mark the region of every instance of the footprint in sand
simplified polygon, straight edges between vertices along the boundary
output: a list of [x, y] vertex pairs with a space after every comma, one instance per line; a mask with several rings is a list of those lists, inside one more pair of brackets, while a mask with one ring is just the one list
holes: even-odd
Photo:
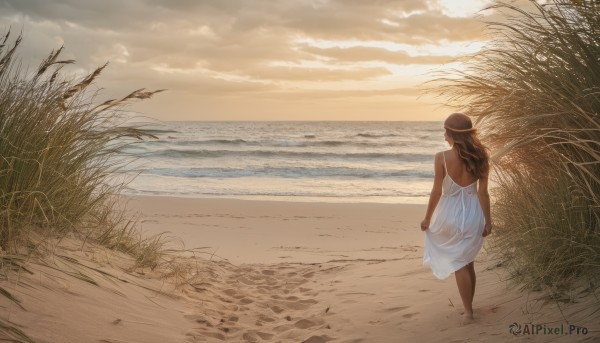
[[284, 311], [284, 309], [276, 305], [268, 307], [274, 312], [278, 314]]
[[256, 334], [264, 340], [269, 340], [275, 335], [273, 334], [260, 332], [256, 332]]
[[[328, 342], [332, 337], [315, 335], [314, 329], [325, 328], [326, 324], [323, 320], [311, 317], [299, 318], [296, 311], [305, 311], [319, 302], [313, 298], [314, 289], [301, 286], [313, 281], [317, 272], [322, 274], [323, 270], [310, 266], [294, 266], [281, 264], [272, 268], [262, 268], [255, 266], [245, 266], [229, 270], [230, 274], [225, 279], [217, 280], [205, 286], [208, 290], [212, 290], [213, 301], [209, 308], [202, 307], [202, 315], [191, 316], [187, 318], [196, 322], [196, 330], [189, 334], [197, 339], [210, 341], [231, 340], [242, 342], [255, 342], [274, 341], [286, 335], [287, 331], [293, 331], [297, 334], [305, 330], [306, 336], [297, 338], [298, 342], [305, 341], [311, 343]], [[248, 327], [245, 322], [249, 314], [255, 322]], [[204, 300], [199, 295], [197, 300]], [[190, 294], [200, 294], [195, 291]], [[275, 278], [282, 275], [282, 279]], [[284, 316], [289, 317], [284, 320]]]
[[324, 343], [332, 340], [335, 339], [326, 335], [318, 335], [320, 336], [315, 335], [301, 342], [304, 343]]
[[398, 312], [403, 310], [407, 308], [409, 308], [409, 306], [400, 306], [396, 307], [388, 308], [384, 309], [384, 311], [389, 312]]
[[214, 297], [216, 298], [224, 303], [233, 303], [233, 300], [217, 295]]
[[274, 286], [276, 287], [268, 286], [259, 285], [258, 287], [257, 285], [257, 291], [262, 294], [271, 294], [273, 290], [278, 288], [280, 287]]
[[254, 302], [252, 299], [247, 298], [244, 298], [240, 299], [239, 303], [242, 305], [247, 305]]
[[295, 327], [302, 329], [306, 329], [316, 325], [318, 324], [314, 322], [306, 319], [301, 319], [294, 324]]
[[258, 317], [259, 320], [263, 322], [274, 322], [275, 320], [274, 318], [267, 316], [263, 314], [259, 314]]
[[225, 340], [226, 338], [227, 337], [223, 334], [219, 332], [201, 332], [200, 334], [204, 336], [205, 336], [218, 339], [221, 340]]
[[233, 327], [229, 327], [221, 326], [217, 328], [221, 331], [222, 331], [227, 334], [231, 334], [237, 332], [241, 330], [240, 328]]
[[274, 336], [273, 334], [257, 331], [248, 331], [243, 334], [242, 337], [246, 342], [258, 342], [262, 339], [263, 340], [270, 340]]
[[418, 312], [414, 312], [416, 313], [410, 313], [402, 315], [402, 317], [406, 318], [410, 318], [420, 313]]
[[238, 294], [236, 290], [232, 289], [228, 289], [222, 292], [226, 293], [225, 294], [233, 298], [237, 299], [241, 299], [245, 297], [243, 294]]
[[302, 275], [305, 278], [310, 278], [314, 276], [314, 272], [309, 272]]
[[273, 328], [272, 330], [275, 332], [280, 333], [294, 329], [294, 326], [287, 324], [283, 324], [285, 325], [280, 325]]
[[237, 294], [237, 291], [235, 289], [229, 288], [231, 289], [227, 289], [222, 292], [229, 296], [233, 296]]
[[197, 323], [203, 324], [207, 326], [208, 327], [213, 327], [213, 326], [207, 319], [200, 315], [196, 315], [194, 314], [192, 315], [184, 315], [185, 318], [196, 322]]

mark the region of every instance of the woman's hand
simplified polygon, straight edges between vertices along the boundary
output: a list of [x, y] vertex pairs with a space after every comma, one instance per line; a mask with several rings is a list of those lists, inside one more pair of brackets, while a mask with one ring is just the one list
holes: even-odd
[[424, 231], [428, 229], [430, 224], [430, 219], [424, 219], [421, 223], [421, 230]]
[[485, 237], [489, 235], [492, 231], [492, 224], [490, 223], [486, 223], [484, 227], [484, 232], [483, 230], [482, 236]]

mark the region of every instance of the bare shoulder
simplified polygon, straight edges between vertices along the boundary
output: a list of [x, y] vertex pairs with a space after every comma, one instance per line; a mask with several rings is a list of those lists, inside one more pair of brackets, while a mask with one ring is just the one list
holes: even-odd
[[435, 154], [435, 159], [437, 163], [438, 161], [443, 163], [443, 160], [448, 158], [447, 153], [448, 151], [452, 151], [450, 150], [446, 150], [444, 151], [440, 151]]
[[435, 158], [434, 163], [435, 169], [443, 175], [445, 174], [444, 167], [445, 162], [444, 161], [445, 157], [444, 156], [445, 151], [440, 151], [435, 154]]
[[435, 153], [435, 161], [434, 161], [436, 164], [440, 162], [442, 162], [443, 158], [443, 156], [444, 152], [442, 151]]
[[446, 153], [447, 152], [451, 150], [443, 150], [445, 151], [440, 151], [435, 154], [435, 158], [438, 159], [442, 159]]

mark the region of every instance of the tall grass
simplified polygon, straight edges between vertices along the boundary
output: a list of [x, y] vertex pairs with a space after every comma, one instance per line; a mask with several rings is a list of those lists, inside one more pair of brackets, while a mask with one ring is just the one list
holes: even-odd
[[116, 195], [125, 184], [114, 177], [128, 161], [122, 158], [123, 149], [137, 140], [153, 137], [140, 128], [127, 125], [122, 108], [132, 100], [149, 98], [155, 93], [139, 89], [122, 98], [99, 103], [95, 102], [95, 93], [89, 90], [106, 65], [99, 67], [81, 78], [66, 77], [61, 68], [75, 61], [59, 59], [62, 48], [50, 53], [33, 72], [23, 69], [16, 56], [22, 37], [11, 40], [10, 31], [0, 41], [0, 248], [2, 257], [36, 253], [44, 249], [48, 240], [72, 235], [135, 255], [143, 265], [153, 265], [157, 260], [148, 259], [148, 249], [156, 252], [159, 248], [160, 237], [142, 238], [133, 222], [118, 208]]
[[[134, 256], [134, 268], [141, 267], [155, 268], [170, 251], [165, 249], [165, 242], [162, 235], [143, 237], [135, 219], [129, 216], [118, 195], [127, 182], [120, 173], [131, 160], [125, 156], [123, 149], [139, 140], [154, 137], [139, 126], [135, 127], [129, 124], [123, 110], [132, 100], [145, 99], [160, 91], [137, 90], [124, 97], [98, 103], [91, 87], [107, 65], [99, 67], [81, 78], [70, 77], [61, 69], [75, 61], [60, 59], [62, 48], [51, 52], [33, 72], [22, 68], [17, 56], [21, 36], [11, 39], [10, 31], [0, 39], [0, 280], [6, 281], [13, 272], [27, 271], [26, 263], [33, 257], [39, 257], [38, 263], [46, 264], [45, 256], [54, 249], [56, 243], [68, 237], [78, 238], [85, 244], [89, 242]], [[0, 341], [31, 342], [24, 332], [0, 319]], [[78, 261], [56, 254], [71, 264], [64, 272], [88, 282], [96, 283], [87, 274], [78, 271]], [[0, 295], [20, 306], [18, 299], [0, 286]]]
[[450, 103], [469, 114], [482, 132], [483, 141], [493, 149], [493, 179], [498, 186], [493, 191], [493, 218], [496, 230], [491, 238], [491, 248], [510, 270], [512, 276], [526, 288], [549, 290], [551, 295], [571, 294], [575, 288], [593, 290], [600, 286], [600, 2], [588, 0], [572, 1], [552, 0], [543, 5], [531, 0], [528, 10], [497, 1], [490, 8], [503, 13], [505, 21], [488, 23], [491, 42], [465, 63], [465, 69], [453, 71], [441, 79], [440, 93], [450, 99]]

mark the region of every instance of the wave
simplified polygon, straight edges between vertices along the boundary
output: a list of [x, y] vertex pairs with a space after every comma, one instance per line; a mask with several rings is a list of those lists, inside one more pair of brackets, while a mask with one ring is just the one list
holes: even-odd
[[212, 145], [216, 144], [231, 145], [249, 145], [256, 144], [257, 142], [242, 140], [244, 139], [214, 139], [210, 140], [188, 141], [184, 141], [166, 142], [169, 143], [179, 145]]
[[154, 145], [163, 146], [219, 146], [239, 146], [262, 147], [340, 147], [344, 146], [357, 147], [382, 147], [407, 146], [406, 142], [383, 143], [373, 142], [357, 142], [341, 140], [312, 140], [316, 138], [310, 138], [310, 141], [280, 140], [258, 141], [239, 139], [219, 139], [179, 141], [175, 140], [164, 140], [148, 141], [144, 143], [150, 146]]
[[378, 134], [362, 133], [358, 133], [360, 134], [356, 134], [355, 137], [371, 138], [375, 138], [394, 137], [399, 137], [402, 135], [394, 134]]
[[129, 185], [141, 194], [201, 197], [221, 197], [277, 200], [288, 197], [294, 201], [307, 197], [312, 201], [340, 202], [425, 202], [430, 193], [435, 152], [447, 148], [443, 139], [442, 123], [415, 122], [201, 122], [180, 122], [164, 126], [152, 125], [148, 131], [160, 138], [145, 140], [128, 148], [124, 151], [139, 158], [123, 172], [136, 177]]
[[204, 196], [227, 197], [231, 196], [235, 197], [239, 196], [244, 197], [248, 196], [253, 197], [257, 196], [262, 197], [273, 197], [292, 198], [305, 197], [325, 199], [342, 199], [346, 202], [350, 201], [354, 198], [359, 199], [372, 199], [383, 198], [404, 197], [417, 198], [429, 196], [429, 192], [414, 192], [399, 190], [380, 191], [376, 193], [366, 194], [358, 192], [340, 192], [330, 193], [306, 190], [302, 191], [298, 190], [292, 191], [286, 190], [258, 191], [229, 189], [226, 191], [217, 190], [195, 189], [184, 191], [179, 190], [175, 191], [171, 190], [145, 189], [138, 189], [128, 186], [125, 190], [124, 194], [137, 195], [165, 195], [169, 196], [174, 195], [193, 196], [191, 197]]
[[238, 157], [242, 158], [247, 157], [267, 157], [319, 159], [385, 159], [390, 161], [397, 160], [398, 163], [405, 162], [418, 162], [433, 161], [433, 155], [429, 154], [407, 153], [377, 153], [371, 152], [359, 153], [348, 152], [344, 153], [326, 152], [316, 152], [312, 151], [308, 152], [300, 151], [276, 150], [249, 150], [245, 151], [235, 150], [189, 150], [167, 149], [148, 153], [143, 156], [145, 157], [198, 158]]
[[323, 168], [295, 167], [263, 167], [261, 168], [246, 168], [242, 169], [234, 168], [158, 168], [145, 170], [143, 174], [188, 178], [231, 178], [254, 177], [302, 178], [338, 178], [375, 179], [406, 178], [417, 178], [430, 179], [434, 176], [430, 171], [408, 170], [379, 170], [343, 167]]
[[141, 129], [144, 131], [153, 134], [157, 134], [174, 133], [180, 133], [179, 131], [170, 129]]

